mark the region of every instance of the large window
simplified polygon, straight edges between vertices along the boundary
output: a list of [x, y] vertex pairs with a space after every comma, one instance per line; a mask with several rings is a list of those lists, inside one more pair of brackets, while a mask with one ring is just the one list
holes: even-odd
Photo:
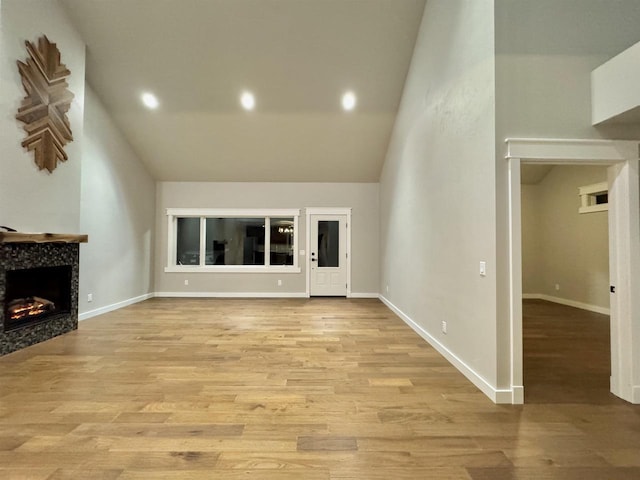
[[205, 209], [167, 209], [169, 249], [167, 272], [191, 271], [244, 272], [299, 272], [297, 256], [299, 210], [227, 210]]

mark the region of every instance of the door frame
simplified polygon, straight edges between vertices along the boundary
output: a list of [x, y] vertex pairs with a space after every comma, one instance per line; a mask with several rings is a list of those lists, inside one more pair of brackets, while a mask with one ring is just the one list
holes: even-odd
[[540, 139], [506, 139], [508, 168], [509, 234], [509, 302], [511, 358], [511, 403], [518, 404], [524, 403], [522, 331], [522, 280], [520, 163], [564, 165], [600, 165], [608, 167], [609, 208], [609, 244], [610, 284], [616, 286], [616, 292], [610, 295], [611, 327], [611, 393], [631, 403], [640, 403], [640, 299], [636, 292], [640, 292], [640, 197], [639, 172], [640, 143], [635, 141]]
[[311, 215], [345, 215], [347, 219], [346, 232], [347, 232], [346, 243], [346, 265], [347, 269], [346, 276], [346, 297], [351, 298], [351, 218], [352, 208], [348, 207], [308, 207], [305, 209], [306, 215], [306, 249], [305, 253], [306, 261], [306, 296], [310, 298], [310, 286], [311, 264], [310, 256], [311, 240]]

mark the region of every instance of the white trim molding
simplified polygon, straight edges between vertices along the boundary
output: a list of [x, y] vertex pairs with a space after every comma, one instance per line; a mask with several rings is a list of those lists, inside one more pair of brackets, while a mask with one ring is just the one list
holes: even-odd
[[608, 210], [608, 203], [597, 203], [599, 196], [608, 194], [608, 181], [587, 185], [579, 187], [579, 196], [581, 201], [581, 205], [578, 210], [580, 214], [594, 213]]
[[346, 296], [348, 298], [352, 297], [351, 288], [351, 265], [352, 261], [351, 242], [351, 223], [352, 207], [305, 207], [306, 223], [306, 296], [311, 297], [310, 288], [311, 267], [310, 263], [311, 261], [309, 253], [311, 250], [311, 215], [344, 215], [347, 219], [346, 221], [347, 225], [346, 229], [347, 233], [346, 243], [347, 255], [347, 263]]
[[[241, 209], [191, 208], [166, 208], [167, 222], [167, 257], [164, 273], [301, 273], [298, 251], [300, 240], [300, 234], [299, 223], [300, 209]], [[260, 265], [223, 265], [207, 264], [206, 253], [207, 218], [264, 218], [264, 263]], [[271, 265], [269, 253], [271, 246], [271, 220], [280, 217], [293, 217], [293, 243], [290, 247], [293, 255], [293, 265]], [[198, 258], [200, 262], [196, 265], [180, 265], [176, 259], [178, 218], [200, 218], [199, 236], [200, 234]]]
[[259, 217], [287, 217], [300, 215], [300, 209], [291, 208], [289, 209], [238, 209], [226, 208], [222, 209], [210, 208], [166, 208], [166, 216], [189, 217], [230, 217], [239, 218], [244, 217], [248, 218]]
[[537, 299], [572, 307], [588, 311], [605, 315], [610, 315], [610, 308], [595, 305], [558, 297], [542, 294], [528, 294], [522, 293], [522, 299]]
[[149, 299], [155, 297], [154, 293], [148, 293], [119, 302], [82, 313], [78, 315], [78, 320], [81, 321], [86, 320], [90, 318], [126, 307]]
[[638, 141], [620, 141], [589, 139], [569, 139], [509, 138], [505, 140], [507, 147], [506, 159], [518, 159], [527, 163], [550, 164], [579, 164], [608, 165], [615, 162], [621, 162], [632, 159], [639, 159]]
[[517, 390], [497, 389], [492, 385], [481, 375], [474, 370], [452, 352], [395, 305], [382, 295], [379, 295], [380, 300], [391, 310], [456, 368], [472, 383], [495, 403], [502, 404], [523, 403], [514, 401], [524, 394], [521, 386]]
[[346, 215], [350, 216], [352, 212], [352, 207], [309, 207], [305, 208], [306, 215]]
[[[520, 186], [521, 180], [519, 159], [510, 159], [508, 167], [508, 194], [510, 199], [517, 198], [518, 202], [509, 201], [509, 232], [509, 278], [510, 292], [517, 292], [522, 293], [522, 285], [521, 220], [520, 193]], [[524, 385], [522, 360], [523, 356], [522, 303], [522, 299], [516, 295], [510, 293], [509, 300], [509, 313], [510, 317], [509, 328], [510, 349], [509, 353], [510, 385], [512, 393], [512, 403], [517, 404], [524, 403]]]
[[634, 386], [640, 384], [640, 298], [637, 293], [640, 289], [640, 200], [639, 161], [635, 159], [622, 163], [617, 163], [608, 169], [609, 193], [609, 252], [611, 285], [615, 286], [615, 293], [611, 293], [611, 370], [612, 384], [618, 387], [613, 393], [630, 402], [636, 402], [640, 399], [634, 398]]
[[[531, 163], [561, 165], [603, 165], [608, 167], [609, 218], [609, 259], [610, 285], [615, 286], [615, 293], [610, 294], [611, 339], [611, 392], [625, 400], [636, 403], [640, 401], [634, 387], [640, 384], [640, 296], [634, 293], [640, 291], [640, 180], [638, 172], [638, 160], [640, 156], [640, 141], [630, 141], [579, 139], [533, 139], [512, 138], [506, 140], [506, 159], [508, 163], [509, 239], [509, 259], [508, 263], [510, 283], [509, 292], [511, 336], [511, 359], [512, 390], [522, 378], [522, 309], [521, 204], [520, 169], [521, 163]], [[583, 309], [586, 305], [555, 298], [553, 300]]]
[[363, 293], [351, 292], [349, 298], [362, 299], [377, 299], [380, 297], [378, 293]]
[[301, 272], [301, 268], [292, 266], [266, 266], [260, 265], [256, 266], [252, 265], [230, 265], [218, 266], [178, 265], [167, 267], [163, 268], [165, 273], [248, 273], [295, 274]]

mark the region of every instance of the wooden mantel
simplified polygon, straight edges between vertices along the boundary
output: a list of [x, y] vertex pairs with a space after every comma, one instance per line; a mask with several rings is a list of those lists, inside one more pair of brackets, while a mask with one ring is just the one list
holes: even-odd
[[0, 232], [0, 243], [88, 243], [88, 235], [84, 234], [67, 234], [45, 233], [4, 232]]

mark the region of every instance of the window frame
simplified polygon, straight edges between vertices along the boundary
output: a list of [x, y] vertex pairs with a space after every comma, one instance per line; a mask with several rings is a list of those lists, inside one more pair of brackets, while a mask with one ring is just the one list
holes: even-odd
[[578, 210], [580, 214], [584, 214], [604, 211], [608, 211], [609, 207], [608, 201], [605, 203], [597, 203], [597, 197], [604, 194], [608, 195], [608, 181], [579, 187], [579, 194], [581, 201], [581, 205]]
[[[164, 272], [171, 273], [301, 273], [298, 251], [300, 233], [299, 226], [300, 209], [225, 209], [203, 208], [166, 208], [167, 222], [167, 259]], [[265, 265], [205, 265], [206, 257], [206, 218], [264, 218], [265, 224]], [[293, 217], [294, 224], [293, 247], [293, 265], [270, 265], [270, 257], [267, 253], [271, 248], [271, 218]], [[200, 218], [200, 265], [177, 265], [176, 261], [177, 251], [177, 218]]]

